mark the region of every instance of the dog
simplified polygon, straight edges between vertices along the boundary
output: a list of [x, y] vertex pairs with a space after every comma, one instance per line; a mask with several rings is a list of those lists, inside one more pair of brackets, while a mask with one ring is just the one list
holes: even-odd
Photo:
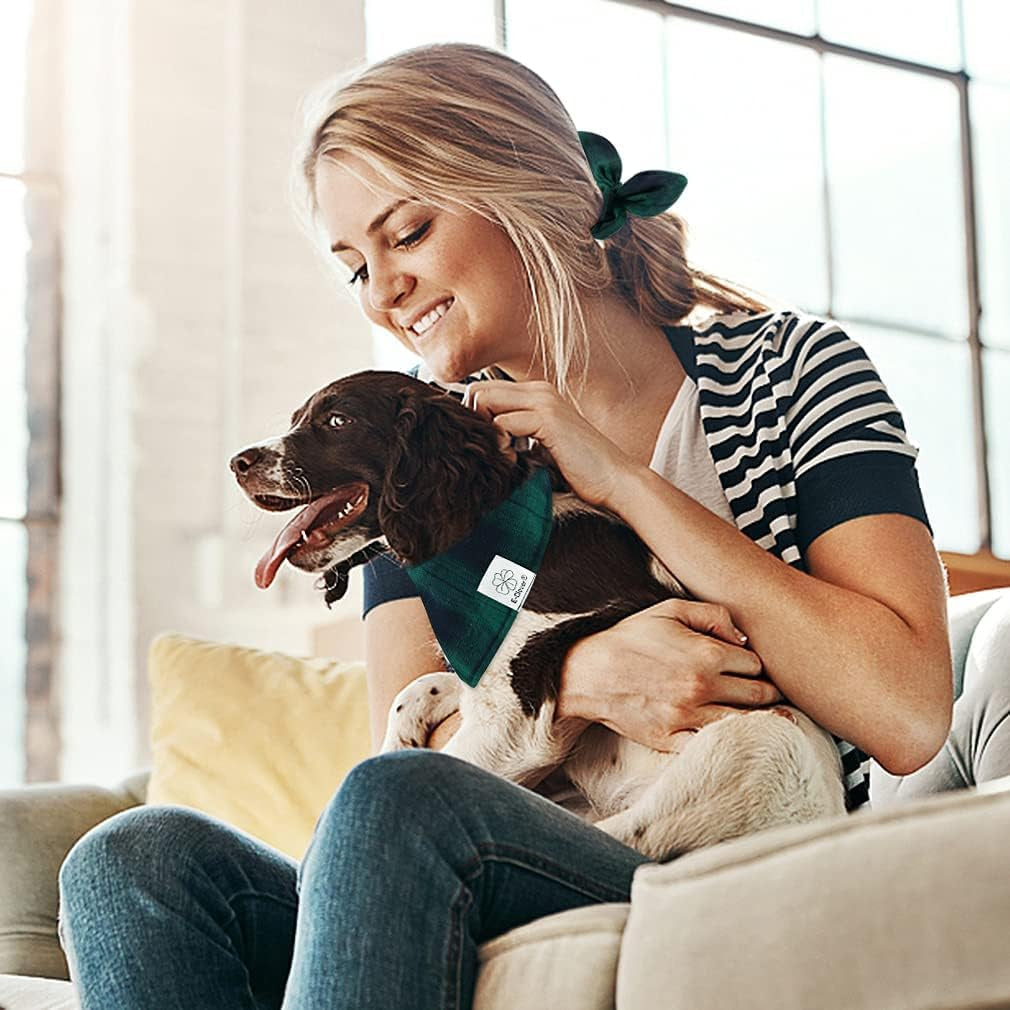
[[791, 705], [741, 711], [700, 728], [675, 734], [671, 751], [657, 751], [623, 737], [602, 724], [554, 718], [564, 656], [574, 643], [666, 598], [687, 596], [682, 586], [623, 520], [603, 507], [591, 506], [575, 496], [542, 446], [522, 453], [501, 448], [498, 428], [443, 389], [400, 372], [369, 370], [344, 377], [315, 392], [292, 416], [288, 433], [240, 450], [229, 463], [243, 491], [258, 507], [272, 512], [301, 508], [257, 565], [256, 584], [266, 589], [283, 563], [318, 574], [328, 606], [345, 594], [351, 569], [384, 551], [407, 565], [419, 564], [467, 537], [485, 512], [503, 501], [539, 467], [547, 467], [551, 477], [554, 528], [535, 581], [508, 634], [475, 688], [448, 671], [420, 675], [393, 699], [380, 753], [424, 745], [431, 729], [458, 710], [461, 725], [442, 750], [531, 789], [558, 769], [589, 802], [587, 821], [657, 862], [760, 829], [843, 814], [845, 805], [840, 756], [831, 735]]

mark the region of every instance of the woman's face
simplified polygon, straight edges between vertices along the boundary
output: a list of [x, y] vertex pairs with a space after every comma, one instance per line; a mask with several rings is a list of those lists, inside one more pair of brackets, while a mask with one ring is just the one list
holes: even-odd
[[[520, 259], [512, 242], [500, 227], [469, 211], [449, 212], [390, 191], [368, 165], [355, 156], [343, 155], [338, 160], [320, 159], [317, 166], [316, 196], [334, 254], [347, 266], [367, 318], [393, 333], [402, 344], [423, 358], [437, 380], [450, 383], [496, 363], [515, 378], [528, 375], [534, 342], [528, 327], [528, 299]], [[441, 317], [429, 316], [434, 309]]]

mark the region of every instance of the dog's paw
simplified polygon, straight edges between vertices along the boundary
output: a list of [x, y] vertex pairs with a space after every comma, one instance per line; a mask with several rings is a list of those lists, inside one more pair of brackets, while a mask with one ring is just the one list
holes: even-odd
[[631, 844], [631, 840], [637, 831], [636, 822], [628, 816], [627, 811], [617, 813], [592, 822], [595, 827], [605, 832], [612, 837], [626, 844]]
[[386, 732], [379, 753], [384, 753], [411, 748], [425, 748], [430, 731], [459, 708], [459, 678], [454, 674], [446, 672], [437, 672], [420, 676], [404, 687], [393, 700], [388, 717]]
[[675, 843], [650, 827], [634, 810], [629, 809], [594, 822], [594, 826], [602, 830], [612, 837], [657, 862], [663, 862], [681, 853]]

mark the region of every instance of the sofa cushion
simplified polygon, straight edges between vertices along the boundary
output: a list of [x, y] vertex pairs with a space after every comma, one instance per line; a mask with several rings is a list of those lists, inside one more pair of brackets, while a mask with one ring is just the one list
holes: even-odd
[[69, 973], [57, 936], [58, 900], [58, 870], [68, 851], [85, 832], [107, 818], [140, 802], [130, 788], [137, 777], [133, 777], [116, 789], [81, 784], [41, 783], [0, 791], [0, 968], [2, 972], [67, 979]]
[[693, 853], [667, 864], [642, 866], [634, 876], [631, 910], [622, 942], [617, 984], [617, 1004], [625, 1010], [664, 1008], [775, 1008], [779, 1010], [877, 1010], [900, 1007], [909, 1010], [1010, 1005], [1010, 964], [1005, 947], [1010, 925], [1010, 777], [983, 786], [809, 825], [776, 829]]
[[147, 794], [148, 804], [178, 804], [206, 812], [256, 837], [293, 858], [302, 859], [319, 815], [352, 766], [370, 755], [368, 705], [364, 663], [309, 659], [164, 633], [154, 639], [149, 651], [149, 676], [151, 687], [151, 773]]
[[[610, 903], [580, 908], [542, 918], [482, 944], [478, 950], [478, 974], [473, 1010], [536, 1010], [547, 1005], [554, 1010], [613, 1010], [615, 977], [621, 937], [630, 905]], [[72, 984], [47, 979], [0, 975], [0, 1010], [79, 1010]]]
[[[579, 908], [542, 918], [480, 945], [478, 952], [478, 973], [473, 1010], [534, 1010], [546, 1005], [558, 1010], [613, 1010], [616, 967], [622, 932], [631, 906], [615, 903]], [[0, 975], [0, 1010], [77, 1010], [78, 1005], [71, 984], [50, 979]]]
[[66, 981], [1, 974], [0, 979], [0, 1010], [79, 1010], [79, 1004], [72, 984]]
[[550, 1007], [554, 1010], [613, 1010], [616, 969], [621, 939], [630, 906], [625, 903], [604, 903], [565, 911], [536, 920], [481, 945], [478, 950], [478, 972], [474, 1000], [475, 1010], [521, 1010]]

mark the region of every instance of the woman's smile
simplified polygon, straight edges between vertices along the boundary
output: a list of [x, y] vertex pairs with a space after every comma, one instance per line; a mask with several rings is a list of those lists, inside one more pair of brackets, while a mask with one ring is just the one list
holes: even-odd
[[434, 330], [449, 311], [454, 303], [455, 298], [449, 298], [431, 310], [408, 328], [413, 336], [419, 340], [425, 338]]

